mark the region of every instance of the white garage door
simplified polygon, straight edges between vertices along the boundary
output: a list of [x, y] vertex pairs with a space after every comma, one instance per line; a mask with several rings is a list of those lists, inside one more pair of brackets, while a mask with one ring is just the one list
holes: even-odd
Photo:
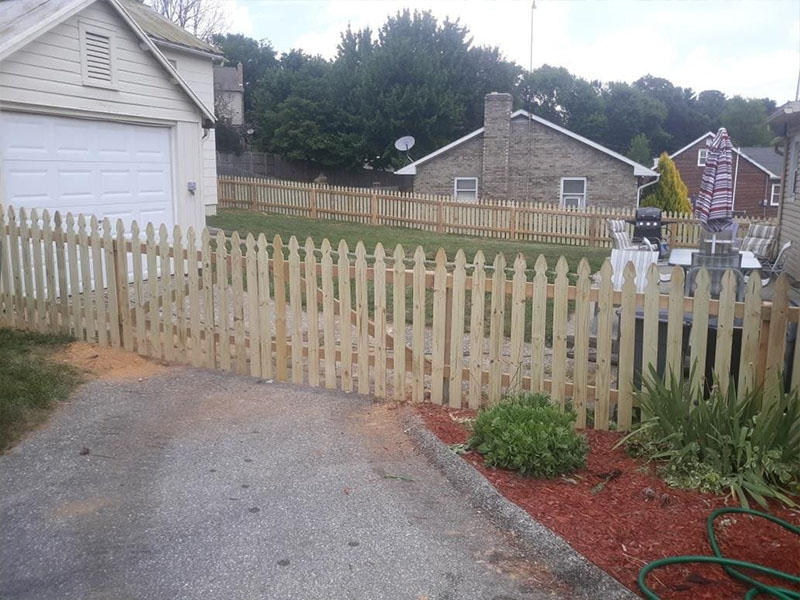
[[120, 217], [128, 229], [132, 220], [136, 219], [142, 229], [147, 222], [152, 222], [157, 226], [164, 222], [170, 230], [175, 223], [171, 171], [170, 132], [169, 128], [11, 112], [1, 112], [0, 117], [0, 187], [0, 196], [6, 204], [21, 208], [68, 212], [107, 217], [113, 222]]

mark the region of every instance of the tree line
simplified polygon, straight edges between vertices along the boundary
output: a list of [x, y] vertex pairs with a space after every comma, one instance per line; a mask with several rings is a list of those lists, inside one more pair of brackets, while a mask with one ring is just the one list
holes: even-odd
[[[694, 91], [649, 74], [631, 83], [590, 81], [572, 74], [564, 68], [546, 65], [529, 72], [505, 58], [496, 47], [474, 45], [468, 29], [458, 22], [437, 20], [430, 12], [405, 11], [392, 16], [375, 32], [368, 28], [343, 31], [335, 58], [328, 60], [296, 49], [279, 55], [268, 41], [258, 41], [239, 34], [215, 35], [213, 40], [232, 64], [243, 62], [246, 120], [254, 131], [249, 141], [258, 149], [329, 166], [355, 168], [367, 165], [377, 168], [397, 167], [406, 160], [392, 145], [402, 135], [412, 135], [418, 140], [410, 155], [420, 157], [483, 125], [483, 95], [492, 91], [512, 93], [516, 108], [523, 108], [648, 166], [657, 154], [677, 150], [706, 132], [725, 126], [736, 146], [768, 145], [771, 138], [765, 119], [777, 106], [770, 98], [729, 97], [717, 90]], [[236, 150], [237, 136], [225, 135], [224, 124], [217, 142]]]

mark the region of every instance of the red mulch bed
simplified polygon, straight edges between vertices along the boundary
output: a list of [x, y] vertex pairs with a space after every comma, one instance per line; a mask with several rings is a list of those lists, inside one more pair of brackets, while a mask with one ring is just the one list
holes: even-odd
[[[565, 478], [542, 480], [523, 477], [511, 471], [487, 467], [478, 453], [470, 452], [463, 456], [505, 496], [569, 542], [572, 547], [638, 594], [637, 575], [642, 566], [656, 559], [686, 554], [712, 555], [705, 529], [706, 518], [712, 509], [735, 504], [732, 500], [703, 493], [674, 489], [662, 482], [645, 462], [629, 457], [624, 450], [613, 448], [622, 435], [614, 432], [587, 430], [586, 435], [590, 448], [586, 467]], [[717, 536], [724, 556], [758, 563], [800, 576], [800, 538], [763, 519], [741, 515], [727, 515], [717, 520]], [[710, 565], [687, 564], [660, 569], [648, 576], [648, 584], [663, 599], [742, 599], [747, 589], [731, 578], [720, 568]], [[454, 421], [451, 416], [474, 416], [474, 412], [424, 404], [417, 407], [428, 428], [446, 444], [465, 443], [469, 436], [464, 426]], [[800, 525], [800, 512], [772, 504], [773, 514], [795, 525]], [[599, 491], [591, 489], [616, 469], [622, 473], [610, 481]]]

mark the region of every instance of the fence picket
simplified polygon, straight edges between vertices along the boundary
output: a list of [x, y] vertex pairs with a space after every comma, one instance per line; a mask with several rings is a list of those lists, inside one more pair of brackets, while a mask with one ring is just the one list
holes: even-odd
[[447, 305], [446, 300], [447, 290], [447, 271], [446, 266], [447, 258], [444, 250], [440, 248], [437, 252], [435, 259], [435, 265], [433, 289], [433, 309], [431, 333], [432, 347], [431, 394], [431, 402], [441, 405], [443, 401], [445, 353], [446, 317]]
[[[69, 333], [70, 327], [67, 286], [66, 241], [63, 225], [62, 216], [57, 210], [54, 215], [54, 235], [56, 256], [56, 260], [58, 275], [58, 300], [61, 330], [65, 333]], [[19, 294], [18, 299], [19, 303], [18, 314], [21, 319], [22, 312], [22, 296]], [[12, 261], [19, 253], [14, 251], [15, 247], [12, 243]], [[15, 289], [21, 289], [16, 277], [15, 278]]]
[[[70, 325], [74, 338], [83, 339], [82, 330], [83, 332], [80, 305], [80, 283], [78, 267], [77, 240], [75, 229], [75, 220], [72, 213], [67, 213], [65, 222], [66, 226], [67, 256], [69, 275], [69, 295]], [[25, 296], [28, 303], [27, 307], [28, 313], [27, 317], [28, 326], [32, 326], [32, 304], [33, 298], [30, 281], [30, 246], [27, 233], [27, 219], [21, 210], [20, 224], [22, 255], [22, 263], [25, 274]]]
[[600, 284], [598, 298], [598, 319], [596, 357], [597, 366], [596, 375], [596, 396], [594, 422], [595, 429], [604, 430], [608, 429], [609, 421], [611, 364], [610, 359], [611, 351], [613, 304], [612, 266], [607, 258], [600, 269]]
[[352, 375], [352, 330], [350, 260], [348, 247], [346, 241], [341, 239], [338, 246], [338, 283], [340, 327], [341, 367], [341, 382], [342, 390], [349, 392], [353, 390]]
[[[27, 329], [35, 329], [35, 292], [33, 288], [32, 260], [31, 253], [31, 239], [29, 218], [24, 209], [20, 209], [19, 227], [22, 273], [22, 277], [24, 285], [25, 313], [24, 317]], [[77, 260], [69, 266], [77, 270]]]
[[[42, 231], [39, 222], [39, 217], [37, 209], [33, 209], [31, 213], [31, 223], [30, 232], [32, 249], [33, 279], [35, 290], [36, 321], [35, 319], [36, 329], [40, 332], [45, 332], [47, 326], [46, 321], [45, 306], [46, 294], [44, 288], [44, 281], [42, 247]], [[85, 221], [79, 233], [83, 233], [83, 241], [85, 244]]]
[[386, 340], [386, 272], [385, 251], [380, 241], [376, 246], [374, 253], [374, 276], [373, 299], [375, 353], [374, 364], [375, 396], [380, 399], [387, 399], [386, 384], [387, 353]]
[[109, 314], [106, 301], [105, 283], [104, 254], [103, 240], [101, 239], [98, 220], [95, 215], [90, 220], [90, 234], [94, 287], [94, 304], [96, 308], [96, 317], [97, 339], [98, 344], [105, 346], [109, 344]]
[[[173, 257], [175, 300], [175, 316], [177, 325], [176, 346], [176, 353], [178, 357], [185, 356], [187, 346], [186, 342], [187, 324], [185, 311], [186, 297], [185, 299], [186, 279], [186, 265], [184, 257], [184, 249], [181, 226], [175, 225], [173, 231]], [[183, 362], [187, 362], [184, 358]]]
[[399, 243], [395, 249], [393, 256], [393, 346], [392, 350], [393, 356], [393, 385], [394, 399], [399, 402], [405, 400], [406, 386], [406, 289], [405, 264], [405, 251]]
[[215, 293], [218, 310], [216, 317], [216, 322], [218, 333], [219, 365], [222, 370], [231, 371], [230, 321], [230, 313], [228, 293], [228, 261], [227, 242], [223, 231], [218, 231], [216, 235], [216, 288]]
[[116, 225], [115, 254], [117, 262], [116, 268], [117, 278], [116, 284], [122, 347], [127, 350], [133, 350], [133, 336], [129, 295], [127, 256], [125, 231], [124, 226], [121, 220], [117, 219]]
[[692, 326], [690, 334], [690, 373], [694, 376], [691, 384], [693, 390], [700, 386], [705, 385], [705, 372], [708, 335], [710, 289], [710, 278], [707, 269], [701, 269], [696, 278], [696, 285], [694, 295], [694, 306], [692, 320]]
[[157, 261], [159, 253], [155, 238], [155, 231], [153, 223], [148, 223], [146, 227], [147, 282], [149, 301], [149, 307], [147, 314], [150, 326], [150, 339], [147, 347], [149, 356], [159, 358], [163, 356], [162, 338], [160, 328], [161, 319], [160, 312], [159, 282]]
[[321, 263], [322, 297], [323, 325], [324, 368], [325, 378], [325, 387], [329, 389], [335, 389], [337, 380], [336, 365], [335, 312], [335, 299], [333, 281], [333, 264], [330, 243], [326, 237], [321, 244], [322, 254]]
[[[107, 291], [108, 313], [109, 333], [111, 346], [118, 349], [121, 345], [121, 338], [117, 289], [117, 262], [115, 258], [115, 254], [111, 223], [108, 218], [104, 218], [103, 223], [103, 241], [106, 287]], [[66, 295], [66, 289], [61, 293]]]
[[568, 304], [567, 300], [568, 288], [568, 265], [565, 258], [561, 255], [556, 266], [556, 277], [554, 289], [553, 318], [553, 349], [551, 398], [564, 409], [565, 403], [566, 368], [567, 356], [566, 340], [567, 334]]
[[544, 392], [544, 357], [546, 329], [547, 281], [547, 263], [543, 255], [539, 255], [535, 263], [535, 270], [532, 303], [531, 338], [531, 388], [533, 392]]
[[666, 347], [666, 374], [668, 378], [672, 375], [680, 380], [682, 376], [682, 344], [684, 321], [683, 301], [684, 295], [684, 272], [681, 267], [675, 266], [672, 271], [671, 280], [671, 288], [669, 294], [669, 302]]
[[195, 229], [190, 226], [187, 231], [186, 241], [189, 295], [189, 311], [190, 339], [191, 348], [190, 361], [193, 366], [199, 367], [203, 365], [201, 338], [201, 311], [200, 302], [202, 281], [199, 276], [197, 239]]
[[131, 226], [131, 238], [134, 294], [135, 298], [134, 306], [136, 338], [135, 342], [136, 350], [140, 355], [147, 355], [146, 332], [144, 294], [144, 286], [140, 231], [138, 224], [134, 219]]
[[[203, 308], [203, 322], [205, 337], [204, 349], [205, 357], [204, 363], [207, 368], [216, 368], [217, 364], [215, 304], [213, 278], [213, 260], [211, 249], [211, 241], [208, 229], [204, 228], [201, 234], [202, 272]], [[148, 232], [148, 257], [150, 253], [149, 230]], [[153, 329], [151, 327], [151, 336]]]
[[501, 397], [502, 369], [502, 348], [504, 337], [505, 289], [505, 272], [506, 262], [503, 253], [496, 253], [493, 268], [490, 316], [489, 347], [489, 370], [488, 403], [493, 404], [499, 401]]
[[764, 381], [764, 394], [765, 402], [773, 402], [777, 400], [782, 382], [781, 378], [783, 374], [788, 322], [789, 302], [789, 284], [787, 275], [783, 272], [778, 278], [775, 284], [769, 330]]
[[660, 275], [657, 265], [651, 263], [647, 275], [647, 284], [645, 290], [645, 300], [643, 316], [642, 347], [642, 357], [640, 377], [642, 381], [650, 379], [650, 368], [657, 368], [658, 362], [659, 336], [659, 323], [660, 309], [659, 305], [660, 291], [659, 287]]
[[362, 394], [369, 394], [369, 381], [369, 314], [366, 251], [363, 243], [359, 241], [356, 247], [355, 275], [356, 313], [357, 348], [358, 392]]
[[308, 345], [308, 376], [310, 386], [320, 386], [319, 369], [320, 358], [319, 353], [319, 321], [317, 297], [318, 288], [317, 281], [317, 272], [316, 251], [313, 240], [309, 236], [305, 243], [304, 273], [306, 288], [307, 341]]
[[273, 309], [270, 293], [269, 263], [266, 237], [262, 232], [257, 239], [258, 248], [257, 252], [258, 258], [258, 319], [260, 326], [260, 332], [258, 337], [260, 345], [259, 353], [261, 362], [260, 371], [262, 377], [269, 378], [273, 377], [272, 356], [272, 332], [271, 325], [273, 321]]
[[[761, 328], [761, 279], [759, 271], [751, 272], [746, 288], [743, 319], [738, 388], [738, 393], [740, 399], [755, 388], [756, 384]], [[800, 369], [793, 371], [793, 377], [800, 377]], [[799, 356], [796, 352], [795, 359]]]
[[512, 285], [510, 336], [509, 391], [519, 391], [522, 386], [522, 358], [525, 328], [525, 310], [527, 301], [526, 292], [526, 260], [522, 254], [518, 253], [514, 263], [514, 269]]
[[590, 268], [587, 260], [583, 257], [578, 266], [578, 279], [576, 283], [574, 347], [573, 353], [574, 375], [573, 407], [576, 413], [576, 427], [582, 429], [586, 427], [586, 406], [588, 395], [588, 377], [590, 318], [589, 312], [590, 306], [589, 298], [590, 290]]
[[414, 255], [413, 282], [412, 339], [412, 401], [418, 403], [424, 401], [425, 358], [425, 311], [426, 307], [425, 258], [424, 252], [421, 246], [417, 246]]
[[286, 318], [287, 314], [285, 260], [282, 240], [278, 234], [273, 238], [273, 274], [274, 278], [273, 285], [275, 316], [276, 355], [276, 377], [278, 381], [288, 381], [287, 349], [287, 327]]
[[231, 274], [232, 308], [235, 361], [235, 373], [244, 374], [248, 373], [244, 331], [244, 301], [243, 268], [241, 242], [238, 232], [234, 231], [231, 237]]
[[[159, 228], [159, 239], [158, 244], [160, 260], [160, 273], [158, 291], [161, 307], [159, 318], [161, 329], [162, 357], [167, 361], [175, 360], [174, 350], [175, 346], [175, 340], [172, 325], [172, 284], [171, 280], [172, 271], [169, 254], [170, 247], [168, 230], [163, 222]], [[227, 281], [226, 286], [220, 289], [227, 289]]]
[[[56, 263], [50, 213], [46, 208], [43, 212], [43, 239], [45, 270], [46, 275], [48, 323], [51, 330], [57, 330], [59, 326], [58, 321], [58, 298], [56, 286], [57, 274], [55, 269]], [[6, 273], [5, 280], [10, 285], [10, 273]], [[6, 307], [11, 308], [11, 299], [9, 298]], [[92, 217], [93, 224], [96, 229], [96, 217]], [[6, 261], [2, 266], [8, 269], [8, 264]], [[2, 210], [0, 207], [0, 220], [2, 217]]]
[[634, 359], [635, 326], [636, 314], [636, 271], [632, 262], [628, 262], [624, 268], [623, 274], [622, 299], [619, 324], [620, 330], [620, 343], [618, 357], [618, 379], [617, 422], [619, 430], [626, 431], [630, 429], [632, 422]]
[[719, 311], [717, 319], [717, 331], [714, 369], [717, 374], [721, 391], [727, 391], [730, 377], [730, 372], [736, 297], [736, 280], [731, 270], [727, 270], [722, 279], [722, 288], [719, 298]]
[[448, 360], [449, 368], [449, 381], [448, 386], [450, 407], [460, 408], [462, 404], [462, 390], [463, 372], [465, 300], [466, 268], [466, 258], [463, 250], [459, 249], [456, 254], [453, 275], [451, 317], [450, 355]]

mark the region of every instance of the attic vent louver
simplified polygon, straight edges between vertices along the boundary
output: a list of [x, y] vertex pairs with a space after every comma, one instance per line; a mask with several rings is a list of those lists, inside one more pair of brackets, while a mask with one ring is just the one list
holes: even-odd
[[114, 35], [111, 31], [100, 30], [81, 22], [80, 29], [82, 70], [83, 84], [89, 86], [113, 88], [116, 84], [116, 77], [114, 59]]

